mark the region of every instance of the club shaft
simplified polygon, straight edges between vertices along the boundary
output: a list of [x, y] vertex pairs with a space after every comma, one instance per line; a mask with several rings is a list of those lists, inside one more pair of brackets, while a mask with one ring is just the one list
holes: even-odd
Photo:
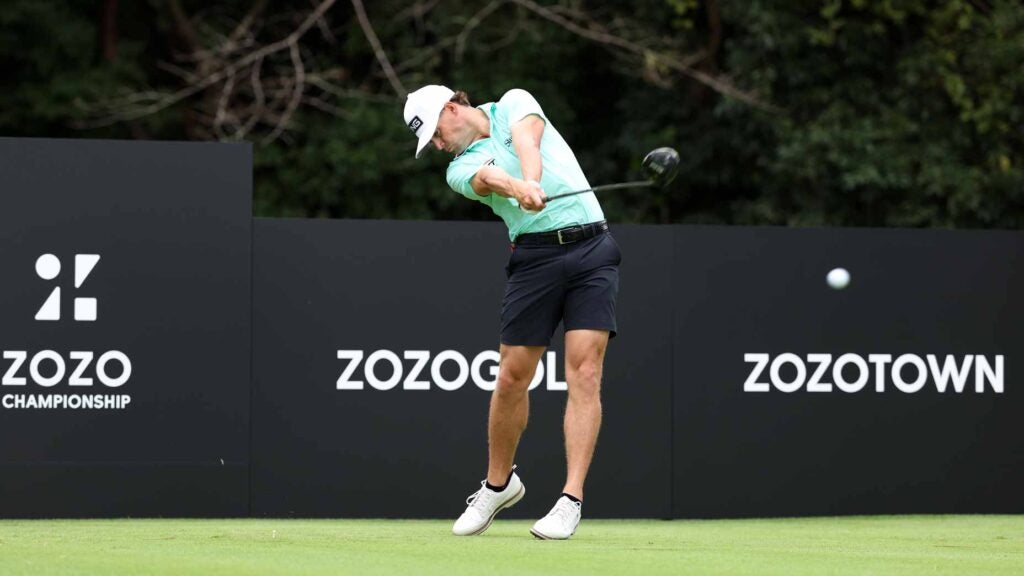
[[611, 190], [633, 188], [653, 186], [654, 184], [647, 180], [642, 181], [637, 181], [622, 183], [602, 185], [586, 189], [557, 194], [551, 196], [547, 196], [544, 201], [546, 203], [558, 199], [586, 193], [607, 191]]

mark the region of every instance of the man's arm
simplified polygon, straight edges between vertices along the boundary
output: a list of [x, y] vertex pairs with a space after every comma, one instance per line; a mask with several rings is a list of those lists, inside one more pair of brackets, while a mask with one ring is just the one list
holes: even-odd
[[537, 181], [529, 181], [513, 177], [504, 170], [496, 166], [488, 165], [479, 169], [472, 179], [470, 183], [475, 193], [481, 196], [486, 196], [493, 193], [503, 197], [516, 199], [522, 207], [528, 210], [535, 211], [543, 209], [543, 192]]
[[545, 121], [539, 116], [535, 114], [529, 114], [513, 124], [510, 128], [513, 146], [520, 161], [521, 170], [525, 180], [540, 182], [542, 174], [542, 164], [540, 152], [541, 140], [545, 126]]
[[530, 114], [513, 124], [510, 129], [513, 146], [519, 158], [523, 179], [514, 178], [502, 169], [495, 166], [486, 166], [480, 169], [471, 181], [471, 185], [477, 194], [483, 196], [494, 193], [504, 197], [516, 199], [525, 209], [533, 211], [544, 209], [543, 199], [544, 195], [539, 183], [542, 175], [542, 165], [540, 153], [540, 143], [545, 125], [544, 119], [535, 114]]

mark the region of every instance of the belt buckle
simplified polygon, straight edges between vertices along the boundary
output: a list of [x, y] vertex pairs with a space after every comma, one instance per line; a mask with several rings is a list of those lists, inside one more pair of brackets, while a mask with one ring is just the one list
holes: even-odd
[[[563, 245], [575, 242], [579, 240], [579, 237], [574, 237], [570, 234], [574, 234], [578, 233], [582, 235], [583, 229], [581, 226], [568, 227], [570, 228], [561, 229], [557, 231], [557, 237], [559, 245]], [[569, 239], [563, 239], [563, 233], [569, 234]]]

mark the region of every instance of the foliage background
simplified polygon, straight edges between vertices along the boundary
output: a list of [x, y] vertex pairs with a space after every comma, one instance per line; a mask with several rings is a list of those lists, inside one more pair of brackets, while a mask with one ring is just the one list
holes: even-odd
[[446, 219], [494, 219], [488, 209], [448, 191], [442, 175], [448, 159], [437, 153], [413, 160], [414, 142], [400, 118], [405, 92], [429, 82], [465, 89], [476, 104], [493, 100], [514, 86], [531, 90], [576, 152], [592, 184], [638, 178], [640, 160], [648, 150], [665, 144], [679, 149], [683, 159], [681, 174], [666, 192], [630, 191], [601, 197], [613, 221], [739, 224], [881, 226], [1021, 229], [1024, 220], [1024, 4], [1014, 0], [700, 0], [421, 0], [417, 2], [340, 0], [7, 0], [0, 12], [0, 50], [5, 68], [0, 93], [0, 136], [253, 141], [255, 152], [255, 214], [261, 216]]

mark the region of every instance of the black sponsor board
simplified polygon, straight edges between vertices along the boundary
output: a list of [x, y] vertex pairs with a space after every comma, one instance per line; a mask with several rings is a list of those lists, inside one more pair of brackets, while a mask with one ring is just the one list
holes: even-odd
[[243, 515], [248, 513], [248, 399], [250, 350], [251, 148], [247, 145], [24, 139], [0, 139], [0, 180], [3, 188], [0, 226], [0, 349], [4, 350], [0, 373], [0, 516]]
[[[498, 323], [509, 249], [505, 229], [500, 223], [451, 223], [275, 220], [256, 219], [254, 241], [253, 513], [259, 515], [409, 517], [457, 517], [486, 474], [488, 385], [493, 386], [498, 345]], [[670, 512], [670, 424], [671, 303], [666, 262], [671, 249], [670, 229], [613, 227], [624, 254], [620, 306], [622, 336], [611, 342], [604, 380], [604, 424], [587, 490], [589, 517], [667, 517]], [[517, 462], [528, 492], [526, 498], [502, 517], [534, 518], [545, 514], [561, 492], [565, 471], [561, 418], [565, 402], [562, 332], [557, 334], [543, 362], [544, 374], [530, 395], [531, 419], [519, 447]]]
[[[673, 284], [676, 293], [674, 450], [675, 476], [674, 515], [684, 517], [824, 515], [835, 514], [1022, 512], [1024, 503], [1018, 487], [1024, 482], [1024, 443], [1018, 429], [1024, 406], [1019, 365], [1024, 333], [1024, 237], [1018, 233], [846, 229], [680, 228], [676, 230]], [[839, 291], [826, 285], [826, 274], [837, 266], [850, 271], [851, 283]], [[932, 375], [932, 362], [941, 371], [947, 361], [964, 376], [959, 393], [949, 372], [946, 379]], [[919, 378], [918, 365], [926, 367], [925, 378]]]
[[[0, 139], [4, 208], [0, 214], [0, 516], [203, 516], [456, 517], [485, 474], [487, 409], [497, 367], [498, 325], [509, 243], [499, 222], [479, 223], [251, 219], [251, 150], [245, 145]], [[623, 253], [618, 336], [609, 347], [603, 384], [604, 422], [586, 492], [586, 517], [719, 517], [897, 513], [1019, 513], [1024, 511], [1024, 441], [1016, 428], [1024, 412], [1019, 365], [1024, 333], [1024, 235], [1018, 232], [613, 226]], [[516, 459], [528, 496], [502, 517], [535, 519], [549, 510], [565, 480], [562, 417], [566, 399], [562, 332], [557, 332], [531, 397], [531, 418]], [[852, 282], [840, 291], [825, 284], [829, 270], [848, 269]]]

